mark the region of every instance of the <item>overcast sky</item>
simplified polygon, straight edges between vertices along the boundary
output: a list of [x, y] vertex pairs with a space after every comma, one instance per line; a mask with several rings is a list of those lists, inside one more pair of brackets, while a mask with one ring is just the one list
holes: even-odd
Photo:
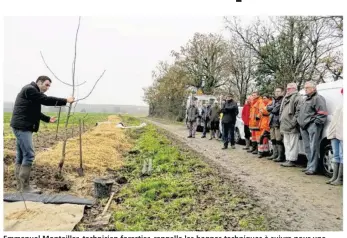
[[[78, 82], [88, 81], [87, 83], [79, 88], [76, 97], [82, 97], [87, 94], [102, 71], [106, 68], [106, 72], [91, 96], [82, 103], [102, 104], [147, 105], [142, 101], [143, 93], [142, 88], [149, 86], [152, 82], [151, 73], [159, 61], [172, 59], [169, 53], [173, 50], [179, 50], [180, 46], [185, 44], [196, 32], [205, 33], [221, 33], [226, 34], [224, 30], [223, 17], [138, 17], [124, 17], [120, 18], [112, 17], [82, 17], [78, 41], [76, 75]], [[48, 65], [59, 78], [71, 84], [71, 68], [73, 59], [75, 34], [79, 17], [5, 17], [4, 101], [14, 101], [17, 94], [23, 86], [35, 80], [40, 75], [46, 75], [52, 78], [53, 82], [47, 95], [66, 97], [72, 93], [72, 89], [56, 80], [44, 65], [39, 52], [42, 51]], [[252, 17], [244, 17], [245, 22]]]

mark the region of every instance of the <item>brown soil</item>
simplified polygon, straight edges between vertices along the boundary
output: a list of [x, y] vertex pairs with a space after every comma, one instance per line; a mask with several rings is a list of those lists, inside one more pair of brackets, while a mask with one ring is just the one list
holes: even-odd
[[[57, 176], [58, 169], [53, 168], [44, 166], [39, 166], [34, 168], [31, 174], [31, 183], [36, 185], [36, 187], [41, 189], [48, 193], [69, 191], [73, 183], [71, 179], [66, 178], [66, 176]], [[5, 171], [4, 182], [4, 190], [7, 192], [14, 192], [16, 183], [14, 175], [13, 170]]]
[[[31, 181], [39, 188], [54, 192], [67, 191], [71, 188], [72, 182], [64, 177], [57, 176], [58, 169], [53, 168], [46, 166], [39, 166], [34, 168], [31, 177]], [[15, 147], [15, 139], [11, 139], [4, 141], [4, 183], [4, 190], [9, 191], [15, 191], [15, 180], [12, 167], [14, 166], [15, 156], [16, 156]], [[33, 136], [33, 140], [35, 152], [36, 154], [43, 151], [47, 150], [55, 145], [60, 141], [64, 140], [64, 134], [62, 130], [58, 132], [58, 137], [56, 140], [55, 137], [56, 137], [55, 132], [49, 131], [45, 131], [43, 127], [38, 137], [36, 133]], [[73, 135], [71, 128], [68, 131], [68, 138], [77, 137], [77, 129], [75, 129]], [[92, 128], [91, 126], [85, 129], [86, 131]]]
[[272, 221], [270, 225], [274, 230], [301, 231], [340, 231], [343, 229], [342, 204], [343, 198], [342, 194], [343, 190], [342, 187], [327, 185], [325, 182], [329, 179], [323, 176], [307, 176], [301, 172], [301, 168], [283, 168], [277, 163], [263, 159], [259, 159], [255, 156], [249, 154], [242, 150], [242, 146], [238, 145], [236, 150], [221, 150], [223, 144], [217, 140], [210, 141], [206, 138], [202, 139], [200, 133], [197, 134], [195, 139], [187, 139], [188, 133], [186, 127], [181, 125], [175, 125], [151, 120], [153, 124], [165, 130], [167, 135], [181, 144], [182, 148], [188, 148], [196, 152], [204, 160], [219, 171], [221, 176], [224, 176], [232, 180], [233, 186], [246, 194], [262, 206], [263, 210], [267, 212]]

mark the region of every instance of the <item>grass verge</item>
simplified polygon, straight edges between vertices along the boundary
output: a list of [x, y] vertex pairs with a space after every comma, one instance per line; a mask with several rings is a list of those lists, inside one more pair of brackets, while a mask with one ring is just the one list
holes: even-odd
[[[248, 198], [234, 191], [230, 183], [219, 176], [217, 172], [191, 153], [180, 150], [151, 124], [146, 127], [138, 130], [131, 130], [127, 133], [134, 141], [134, 147], [129, 155], [125, 158], [124, 165], [120, 171], [121, 175], [127, 178], [128, 183], [121, 188], [116, 199], [117, 203], [114, 213], [114, 222], [115, 230], [122, 231], [207, 231], [268, 230], [267, 220], [261, 210]], [[153, 160], [152, 170], [150, 174], [143, 174], [143, 166], [145, 161]], [[136, 119], [132, 118], [132, 123], [139, 124]], [[124, 123], [128, 122], [130, 118], [123, 118]]]

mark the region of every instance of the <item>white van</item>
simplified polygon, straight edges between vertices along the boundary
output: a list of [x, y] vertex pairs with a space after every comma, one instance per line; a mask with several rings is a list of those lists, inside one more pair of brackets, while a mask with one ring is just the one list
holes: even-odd
[[[331, 119], [333, 113], [337, 107], [343, 105], [343, 97], [341, 93], [341, 89], [343, 88], [343, 80], [339, 80], [333, 82], [325, 83], [317, 85], [317, 90], [318, 94], [319, 94], [325, 98], [327, 106], [328, 114], [327, 122], [325, 123], [320, 142], [319, 161], [319, 166], [320, 172], [329, 177], [331, 177], [333, 172], [332, 169], [332, 156], [333, 158], [332, 150], [330, 142], [327, 138], [327, 130], [330, 123]], [[304, 149], [303, 141], [301, 139], [299, 142], [299, 155], [306, 156]], [[305, 96], [305, 92], [306, 91], [302, 90], [299, 92], [304, 99]]]

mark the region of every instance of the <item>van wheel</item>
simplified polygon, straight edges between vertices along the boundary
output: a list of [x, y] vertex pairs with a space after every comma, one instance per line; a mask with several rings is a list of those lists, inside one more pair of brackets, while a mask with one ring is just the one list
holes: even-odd
[[240, 144], [241, 140], [241, 138], [240, 133], [238, 128], [235, 128], [234, 136], [235, 142], [236, 144]]
[[326, 176], [331, 178], [333, 174], [332, 163], [333, 153], [330, 141], [326, 141], [322, 143], [320, 155], [320, 168], [323, 174]]

